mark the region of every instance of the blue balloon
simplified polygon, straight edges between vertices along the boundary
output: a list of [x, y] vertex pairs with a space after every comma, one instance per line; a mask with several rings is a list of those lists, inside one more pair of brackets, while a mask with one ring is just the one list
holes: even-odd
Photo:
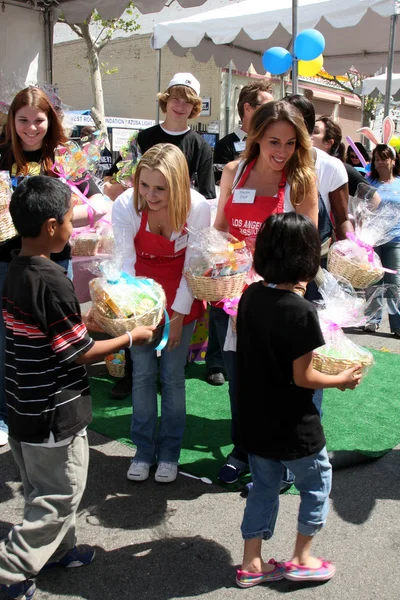
[[318, 31], [313, 29], [309, 29], [301, 32], [296, 38], [294, 44], [294, 54], [299, 60], [308, 61], [314, 60], [323, 53], [325, 46], [325, 37]]
[[263, 55], [262, 59], [262, 63], [266, 71], [267, 71], [274, 75], [280, 75], [284, 73], [290, 69], [292, 65], [292, 55], [285, 48], [279, 47], [272, 47], [266, 51]]

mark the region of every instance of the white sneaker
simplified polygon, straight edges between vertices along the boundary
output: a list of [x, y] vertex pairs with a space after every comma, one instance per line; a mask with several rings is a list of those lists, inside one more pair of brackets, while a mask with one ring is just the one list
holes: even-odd
[[146, 480], [149, 476], [150, 464], [144, 462], [136, 461], [138, 460], [133, 460], [130, 465], [129, 469], [127, 473], [127, 479], [134, 481], [142, 481]]
[[177, 477], [178, 469], [178, 465], [174, 463], [164, 462], [159, 462], [155, 476], [155, 481], [160, 482], [167, 483], [175, 481]]
[[5, 446], [8, 442], [8, 434], [6, 431], [2, 430], [0, 430], [0, 447], [3, 446]]
[[380, 327], [381, 326], [377, 323], [370, 323], [364, 326], [364, 331], [374, 333], [378, 331]]

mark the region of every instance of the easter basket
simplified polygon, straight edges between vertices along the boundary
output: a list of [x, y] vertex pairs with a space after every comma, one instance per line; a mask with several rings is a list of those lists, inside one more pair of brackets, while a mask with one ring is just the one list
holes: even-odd
[[347, 232], [347, 238], [336, 242], [329, 248], [327, 265], [330, 272], [337, 276], [344, 278], [356, 289], [365, 289], [375, 284], [381, 280], [388, 269], [383, 266], [374, 248], [390, 241], [396, 234], [396, 229], [400, 221], [400, 212], [395, 204], [394, 196], [399, 193], [387, 186], [381, 186], [378, 191], [365, 183], [358, 185], [355, 197], [350, 199], [349, 209], [354, 218], [355, 224], [355, 232]]
[[318, 288], [323, 300], [314, 303], [317, 309], [321, 329], [326, 343], [313, 351], [313, 366], [317, 371], [330, 375], [336, 375], [345, 370], [359, 365], [362, 372], [368, 370], [374, 362], [372, 354], [367, 350], [354, 343], [343, 332], [342, 327], [355, 327], [365, 325], [367, 320], [365, 315], [374, 297], [371, 297], [367, 303], [364, 292], [356, 292], [350, 283], [346, 280], [335, 276], [323, 269], [324, 280]]
[[201, 300], [210, 301], [219, 301], [225, 298], [233, 298], [241, 295], [246, 283], [246, 274], [244, 273], [223, 277], [214, 278], [194, 275], [187, 271], [185, 274], [186, 279], [194, 297]]
[[106, 356], [105, 362], [109, 375], [116, 378], [123, 378], [125, 374], [125, 361], [122, 363], [117, 363], [113, 362], [114, 359], [107, 357]]
[[196, 232], [191, 232], [189, 244], [191, 254], [188, 264], [185, 269], [185, 277], [194, 297], [200, 300], [211, 301], [220, 301], [227, 298], [235, 298], [240, 296], [246, 284], [246, 277], [251, 267], [252, 261], [252, 256], [244, 241], [239, 241], [228, 233], [221, 232], [212, 227], [208, 227]]
[[135, 277], [122, 273], [120, 278], [112, 281], [102, 278], [92, 279], [89, 283], [90, 294], [93, 302], [93, 317], [103, 330], [113, 337], [122, 335], [140, 325], [158, 325], [162, 320], [166, 304], [166, 299], [164, 291], [161, 285], [151, 279]]
[[98, 251], [100, 243], [100, 238], [99, 234], [95, 231], [88, 231], [75, 232], [71, 238], [72, 256], [95, 256]]
[[11, 180], [8, 171], [0, 171], [0, 244], [18, 235], [9, 212], [9, 205], [11, 198], [12, 191], [11, 184]]

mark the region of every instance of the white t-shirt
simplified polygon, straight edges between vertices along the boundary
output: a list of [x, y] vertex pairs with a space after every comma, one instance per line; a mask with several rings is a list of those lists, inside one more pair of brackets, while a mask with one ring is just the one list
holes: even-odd
[[[115, 254], [123, 259], [122, 269], [131, 275], [135, 276], [136, 253], [134, 243], [134, 238], [139, 230], [142, 216], [136, 213], [133, 201], [133, 188], [130, 188], [120, 195], [113, 204], [112, 221], [115, 243]], [[189, 245], [191, 236], [190, 231], [195, 231], [211, 226], [210, 206], [204, 197], [195, 190], [191, 189], [191, 209], [187, 219], [187, 226], [189, 233]], [[183, 274], [171, 310], [184, 314], [189, 314], [194, 299]], [[188, 244], [185, 257], [185, 267], [189, 262], [192, 252]], [[173, 241], [180, 237], [181, 232], [172, 232], [170, 240]], [[148, 223], [145, 230], [149, 231]]]
[[348, 177], [346, 169], [343, 163], [338, 159], [329, 155], [325, 152], [317, 148], [313, 148], [316, 154], [316, 160], [315, 165], [318, 182], [318, 189], [330, 215], [331, 209], [329, 194], [348, 182]]

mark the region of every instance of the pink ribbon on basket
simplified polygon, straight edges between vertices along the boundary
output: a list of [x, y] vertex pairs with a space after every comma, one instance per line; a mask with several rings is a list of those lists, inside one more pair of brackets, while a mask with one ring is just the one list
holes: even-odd
[[[359, 239], [353, 232], [347, 232], [346, 234], [347, 238], [356, 243], [359, 247], [364, 248], [367, 252], [368, 261], [371, 265], [375, 265], [374, 251], [373, 247]], [[388, 273], [395, 274], [398, 272], [395, 270], [389, 269], [382, 266], [382, 270]]]
[[[90, 175], [86, 175], [83, 179], [76, 181], [71, 181], [65, 171], [63, 166], [57, 164], [53, 164], [52, 169], [53, 173], [59, 177], [70, 187], [71, 191], [77, 195], [90, 209], [95, 212], [97, 210], [86, 196], [88, 192], [89, 188], [89, 183]], [[83, 193], [79, 190], [76, 186], [86, 182], [87, 184]], [[100, 220], [110, 224], [112, 223], [104, 216]], [[93, 212], [91, 214], [89, 210], [88, 211], [89, 220], [91, 221], [93, 217]]]
[[226, 298], [225, 298], [220, 301], [223, 305], [223, 309], [228, 315], [233, 316], [237, 316], [239, 300], [241, 299], [237, 298], [232, 299]]

